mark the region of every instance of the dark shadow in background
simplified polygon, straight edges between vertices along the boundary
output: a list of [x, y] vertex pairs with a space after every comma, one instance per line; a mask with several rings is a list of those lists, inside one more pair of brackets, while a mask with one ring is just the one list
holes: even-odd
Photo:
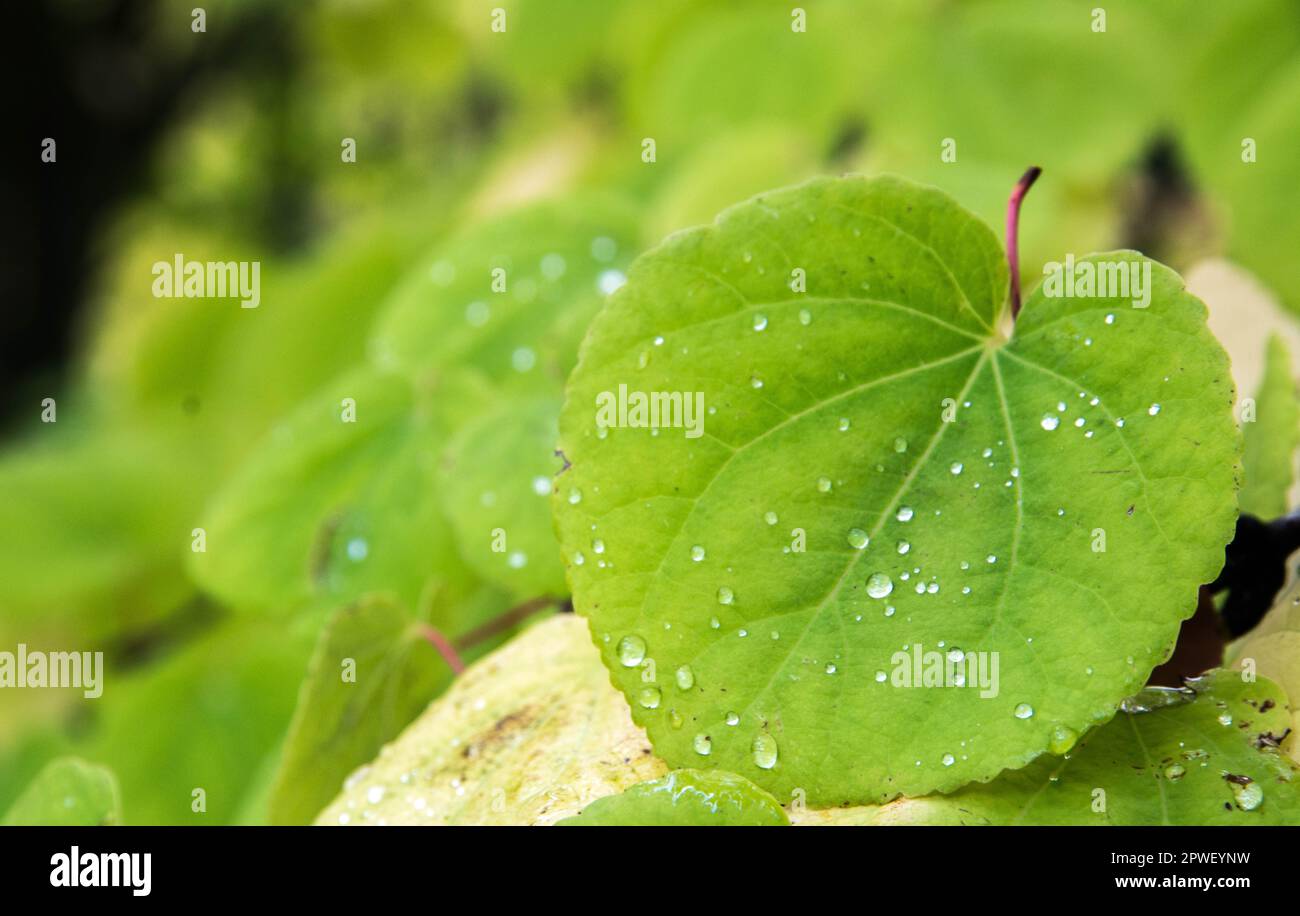
[[[13, 4], [10, 39], [29, 55], [21, 75], [5, 81], [9, 112], [28, 112], [4, 143], [8, 166], [0, 171], [0, 195], [4, 216], [0, 233], [0, 432], [12, 432], [37, 420], [41, 398], [63, 392], [69, 378], [83, 304], [101, 265], [94, 245], [120, 202], [149, 190], [151, 161], [159, 141], [202, 87], [238, 73], [254, 73], [272, 83], [288, 83], [293, 65], [292, 4], [232, 8], [224, 12], [239, 18], [216, 29], [209, 9], [208, 30], [187, 56], [169, 55], [150, 45], [160, 32], [161, 6], [152, 0], [113, 0], [100, 4], [69, 0]], [[292, 228], [306, 208], [306, 189], [287, 175], [267, 204], [270, 234], [287, 243], [299, 234]], [[57, 142], [57, 162], [41, 162], [42, 142], [48, 136]], [[187, 11], [173, 28], [188, 34], [190, 25]]]

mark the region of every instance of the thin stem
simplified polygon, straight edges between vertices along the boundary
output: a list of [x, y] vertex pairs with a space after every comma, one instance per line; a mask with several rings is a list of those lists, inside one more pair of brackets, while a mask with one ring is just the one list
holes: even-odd
[[485, 640], [509, 629], [543, 608], [566, 603], [566, 599], [549, 596], [540, 596], [524, 602], [456, 638], [455, 645], [462, 650], [466, 650]]
[[1008, 204], [1006, 226], [1007, 254], [1010, 272], [1010, 292], [1011, 312], [1013, 320], [1018, 317], [1021, 307], [1020, 278], [1018, 248], [1018, 222], [1020, 209], [1024, 197], [1042, 172], [1041, 167], [1033, 166], [1024, 173], [1013, 189]]
[[419, 628], [421, 634], [439, 653], [447, 663], [455, 675], [460, 675], [465, 669], [464, 663], [452, 645], [441, 632], [430, 624], [421, 622]]

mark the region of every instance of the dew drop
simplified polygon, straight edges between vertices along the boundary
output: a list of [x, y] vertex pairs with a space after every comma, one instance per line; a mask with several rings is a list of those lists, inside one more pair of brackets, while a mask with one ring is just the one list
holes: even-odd
[[1262, 804], [1264, 797], [1263, 788], [1257, 783], [1253, 781], [1243, 785], [1233, 782], [1229, 783], [1236, 798], [1238, 807], [1246, 811], [1254, 810]]
[[696, 753], [701, 756], [707, 756], [711, 754], [712, 746], [711, 739], [706, 734], [697, 734], [693, 740], [693, 748]]
[[950, 466], [950, 473], [954, 475], [958, 475], [962, 473], [963, 469], [963, 464], [960, 462], [953, 462]]
[[802, 325], [806, 326], [810, 324], [812, 319], [812, 313], [807, 309], [802, 309], [799, 313], [799, 320]]
[[841, 417], [838, 422], [838, 429], [842, 432], [846, 431], [850, 428], [851, 424], [850, 420], [847, 418]]
[[909, 522], [914, 516], [914, 510], [910, 507], [905, 506], [900, 507], [896, 515], [897, 520], [901, 522]]
[[725, 717], [725, 721], [728, 726], [736, 726], [740, 721], [740, 716], [733, 711], [728, 711]]
[[910, 543], [905, 540], [900, 540], [897, 544], [897, 552], [901, 555], [907, 554], [910, 550]]
[[696, 562], [699, 562], [705, 559], [706, 553], [705, 548], [700, 545], [694, 545], [691, 549], [690, 555], [692, 560]]
[[870, 576], [867, 582], [867, 592], [870, 597], [877, 599], [882, 599], [890, 594], [893, 590], [893, 582], [889, 575], [882, 572], [878, 572]]
[[1074, 747], [1078, 737], [1077, 732], [1067, 726], [1057, 725], [1053, 730], [1049, 740], [1049, 750], [1053, 755], [1062, 756]]
[[779, 519], [776, 513], [772, 511], [769, 511], [764, 514], [764, 521], [770, 526], [776, 525], [778, 523]]
[[778, 750], [776, 740], [767, 734], [759, 734], [754, 739], [751, 746], [751, 750], [755, 765], [762, 769], [768, 770], [774, 767], [778, 758]]
[[875, 681], [878, 683], [883, 683], [887, 680], [888, 676], [885, 671], [881, 670], [876, 672], [875, 677]]
[[726, 605], [731, 605], [734, 600], [734, 593], [732, 589], [726, 586], [721, 586], [717, 592], [717, 599], [719, 604]]
[[944, 754], [942, 758], [942, 762], [944, 766], [951, 766], [955, 763], [955, 759], [953, 755], [949, 753], [950, 754]]
[[1161, 405], [1158, 403], [1153, 403], [1148, 409], [1148, 415], [1155, 416], [1160, 413], [1161, 409]]
[[617, 648], [617, 653], [621, 664], [625, 667], [636, 667], [644, 660], [646, 652], [646, 644], [643, 638], [636, 635], [626, 635], [619, 641]]
[[753, 375], [750, 380], [751, 386], [755, 389], [761, 389], [763, 386], [763, 380], [759, 376]]
[[1028, 719], [1034, 715], [1034, 710], [1029, 704], [1021, 703], [1016, 706], [1014, 710], [1015, 717], [1019, 719]]
[[622, 271], [615, 269], [610, 269], [602, 272], [599, 276], [597, 282], [597, 286], [601, 293], [608, 295], [613, 293], [626, 284], [627, 280], [625, 275]]
[[762, 314], [754, 314], [752, 325], [754, 331], [759, 332], [765, 330], [768, 324], [768, 320], [766, 316]]
[[869, 543], [869, 538], [866, 532], [858, 528], [851, 528], [847, 535], [847, 540], [850, 546], [860, 550], [866, 548]]
[[908, 445], [907, 440], [901, 437], [897, 437], [894, 441], [894, 449], [896, 453], [902, 453], [906, 452]]
[[1045, 430], [1050, 431], [1057, 429], [1059, 423], [1059, 419], [1056, 415], [1048, 414], [1043, 416], [1040, 422], [1041, 427]]
[[591, 546], [594, 553], [599, 554], [603, 554], [605, 550], [605, 546], [602, 539], [597, 538], [592, 540]]
[[837, 673], [837, 666], [833, 663], [827, 663], [825, 667], [825, 673], [829, 675], [833, 675]]
[[995, 564], [997, 560], [996, 555], [989, 554], [986, 558], [986, 562], [989, 564]]
[[661, 699], [661, 692], [659, 688], [649, 684], [641, 689], [638, 696], [638, 702], [643, 708], [654, 709], [660, 705]]
[[695, 680], [693, 672], [689, 665], [682, 665], [676, 669], [674, 676], [675, 682], [679, 689], [684, 690], [689, 690], [694, 686]]
[[570, 505], [575, 505], [581, 502], [582, 496], [581, 490], [577, 488], [571, 488], [568, 495], [568, 501]]
[[832, 483], [830, 479], [825, 477], [818, 478], [817, 486], [818, 490], [823, 493], [829, 492], [832, 487]]
[[1173, 764], [1166, 768], [1164, 772], [1165, 778], [1171, 781], [1176, 781], [1182, 778], [1186, 771], [1184, 767], [1180, 764]]

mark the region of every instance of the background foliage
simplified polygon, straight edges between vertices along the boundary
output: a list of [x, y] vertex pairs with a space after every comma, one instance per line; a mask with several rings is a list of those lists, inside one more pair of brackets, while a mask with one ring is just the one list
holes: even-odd
[[[306, 822], [333, 798], [342, 775], [367, 760], [454, 678], [421, 634], [431, 625], [472, 658], [566, 597], [547, 501], [560, 396], [588, 323], [634, 256], [664, 237], [754, 193], [824, 173], [893, 171], [940, 186], [996, 227], [1011, 183], [1031, 163], [1045, 168], [1022, 222], [1022, 264], [1031, 285], [1046, 259], [1129, 246], [1184, 271], [1210, 256], [1240, 263], [1290, 311], [1300, 313], [1299, 232], [1289, 193], [1300, 184], [1300, 5], [1290, 0], [1111, 4], [1104, 34], [1092, 30], [1091, 1], [806, 0], [807, 33], [791, 33], [791, 5], [760, 0], [346, 0], [210, 2], [207, 33], [190, 32], [190, 3], [151, 3], [128, 48], [141, 85], [184, 72], [161, 124], [133, 149], [135, 181], [96, 220], [71, 296], [73, 356], [62, 371], [18, 380], [0, 460], [0, 645], [104, 650], [108, 679], [102, 699], [84, 702], [77, 691], [0, 691], [0, 812], [10, 808], [34, 779], [88, 784], [87, 817], [142, 823]], [[152, 298], [150, 265], [180, 251], [191, 260], [261, 260], [263, 304]], [[385, 659], [397, 672], [356, 710], [328, 691], [337, 666], [310, 662], [324, 651]], [[58, 0], [50, 8], [91, 27], [107, 23], [119, 5]], [[1284, 390], [1289, 364], [1281, 346], [1270, 351], [1268, 391]], [[91, 163], [69, 134], [59, 156], [93, 177]], [[359, 401], [357, 432], [334, 423], [343, 396]], [[105, 134], [128, 134], [129, 112], [108, 110]], [[70, 181], [56, 204], [75, 216], [84, 200]], [[41, 397], [58, 397], [58, 423], [39, 423]], [[494, 296], [488, 271], [506, 266], [510, 289]], [[487, 532], [505, 527], [512, 549], [492, 553]], [[341, 138], [357, 139], [357, 163], [340, 162]], [[490, 30], [492, 8], [507, 10], [507, 32]], [[206, 528], [207, 552], [191, 552], [193, 528]], [[1242, 162], [1243, 139], [1256, 140], [1257, 162]], [[192, 811], [193, 788], [206, 790], [206, 813]], [[956, 161], [940, 160], [945, 138], [956, 140]], [[656, 139], [656, 161], [642, 161], [645, 137]], [[311, 717], [343, 724], [323, 736]]]

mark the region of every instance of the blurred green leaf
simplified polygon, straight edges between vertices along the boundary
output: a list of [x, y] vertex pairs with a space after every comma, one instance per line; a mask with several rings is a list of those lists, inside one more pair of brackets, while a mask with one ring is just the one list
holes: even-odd
[[1283, 516], [1288, 511], [1288, 492], [1294, 480], [1296, 453], [1300, 443], [1300, 408], [1289, 354], [1281, 338], [1275, 334], [1268, 339], [1264, 374], [1255, 401], [1253, 422], [1243, 422], [1243, 464], [1244, 482], [1239, 494], [1240, 511], [1268, 520]]
[[202, 497], [191, 478], [193, 463], [201, 460], [193, 446], [177, 435], [127, 423], [101, 431], [63, 430], [64, 424], [77, 424], [74, 404], [60, 403], [59, 420], [0, 457], [0, 526], [14, 533], [0, 553], [0, 633], [32, 640], [41, 635], [75, 635], [79, 641], [97, 641], [153, 622], [172, 612], [193, 590], [184, 578], [182, 562]]
[[384, 743], [392, 739], [452, 680], [453, 670], [422, 633], [422, 625], [405, 607], [383, 597], [364, 598], [336, 612], [320, 635], [298, 703], [269, 800], [270, 820], [277, 824], [306, 824], [335, 796], [346, 775], [375, 756]]
[[788, 818], [776, 799], [741, 776], [721, 771], [687, 770], [675, 770], [661, 778], [630, 787], [619, 794], [598, 799], [576, 816], [559, 821], [557, 826], [782, 826], [790, 824]]
[[[441, 512], [436, 463], [444, 435], [433, 405], [434, 392], [418, 393], [404, 376], [358, 371], [337, 379], [280, 425], [218, 494], [206, 514], [207, 552], [191, 554], [191, 571], [203, 586], [234, 606], [293, 608], [312, 598], [337, 604], [369, 592], [388, 591], [413, 607], [429, 579], [461, 582], [465, 577], [449, 527]], [[355, 406], [355, 423], [344, 419]]]
[[45, 767], [8, 811], [1, 822], [5, 826], [99, 826], [116, 824], [121, 818], [119, 793], [116, 781], [110, 770], [74, 757], [65, 757], [53, 761]]
[[[549, 497], [563, 463], [556, 455], [560, 399], [550, 397], [505, 402], [465, 426], [450, 444], [440, 464], [441, 486], [446, 512], [454, 527], [462, 559], [484, 579], [506, 589], [519, 598], [568, 594], [552, 522]], [[581, 494], [569, 494], [567, 498], [580, 500]]]
[[[109, 665], [103, 696], [94, 702], [91, 719], [73, 745], [74, 753], [111, 768], [120, 782], [126, 824], [224, 824], [233, 818], [268, 753], [278, 745], [290, 721], [295, 691], [305, 669], [310, 647], [310, 630], [252, 620], [224, 623], [184, 647], [131, 674], [119, 674]], [[196, 788], [203, 790], [206, 812], [194, 812]]]
[[452, 367], [480, 372], [497, 388], [533, 395], [549, 389], [558, 392], [574, 362], [586, 326], [637, 250], [631, 213], [619, 202], [579, 196], [557, 203], [541, 203], [478, 223], [441, 245], [398, 287], [379, 320], [370, 350], [379, 367], [417, 369]]

